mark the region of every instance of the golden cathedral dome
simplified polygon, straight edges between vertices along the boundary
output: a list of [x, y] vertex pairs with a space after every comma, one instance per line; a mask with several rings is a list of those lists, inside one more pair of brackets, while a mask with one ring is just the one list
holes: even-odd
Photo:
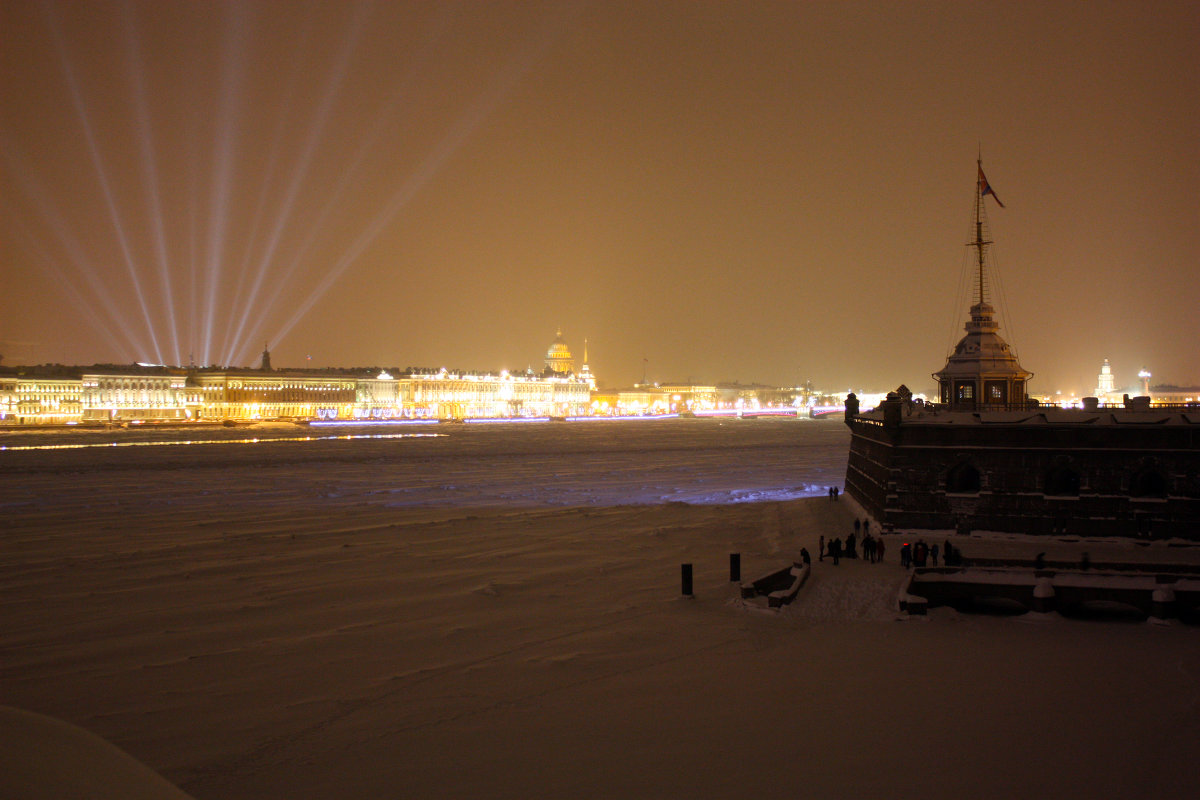
[[545, 361], [546, 368], [553, 372], [563, 374], [572, 372], [574, 367], [573, 357], [562, 335], [561, 328], [556, 332], [556, 338], [547, 351]]

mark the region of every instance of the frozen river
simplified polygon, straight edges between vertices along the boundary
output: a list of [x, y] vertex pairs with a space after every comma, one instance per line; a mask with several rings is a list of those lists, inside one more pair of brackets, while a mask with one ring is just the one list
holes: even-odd
[[[276, 797], [719, 798], [787, 793], [802, 797], [1196, 797], [1200, 639], [1185, 625], [1085, 625], [1059, 618], [966, 618], [946, 608], [917, 619], [897, 615], [894, 602], [908, 574], [897, 563], [817, 562], [798, 602], [777, 613], [744, 602], [728, 571], [729, 553], [739, 553], [748, 578], [793, 562], [802, 548], [850, 531], [856, 504], [821, 499], [844, 475], [849, 432], [839, 421], [713, 419], [345, 428], [261, 425], [245, 428], [20, 431], [0, 433], [0, 702], [66, 721], [118, 745], [200, 800]], [[0, 722], [10, 761], [39, 774], [44, 797], [83, 796], [54, 790], [45, 778], [85, 772], [74, 749], [41, 746], [8, 713]], [[679, 597], [681, 563], [695, 565], [695, 596]], [[14, 788], [0, 758], [0, 796], [29, 796]], [[1047, 544], [1003, 542], [1030, 555]], [[935, 779], [913, 763], [935, 763]]]
[[156, 502], [166, 502], [173, 493], [209, 492], [232, 470], [242, 477], [220, 489], [236, 497], [287, 490], [331, 499], [352, 496], [375, 505], [394, 507], [433, 506], [601, 506], [673, 502], [716, 503], [793, 499], [821, 495], [844, 478], [849, 435], [837, 420], [763, 419], [748, 420], [681, 419], [517, 424], [326, 427], [265, 424], [239, 428], [20, 431], [0, 433], [0, 474], [6, 475], [0, 499], [9, 514], [44, 503], [60, 505], [89, 486], [106, 493], [154, 490]]

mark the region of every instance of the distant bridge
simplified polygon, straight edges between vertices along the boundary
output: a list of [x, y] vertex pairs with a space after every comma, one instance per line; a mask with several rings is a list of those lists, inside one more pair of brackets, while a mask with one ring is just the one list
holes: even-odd
[[693, 412], [696, 417], [722, 417], [751, 418], [765, 416], [786, 416], [793, 417], [798, 416], [799, 408], [789, 407], [726, 409], [700, 410]]

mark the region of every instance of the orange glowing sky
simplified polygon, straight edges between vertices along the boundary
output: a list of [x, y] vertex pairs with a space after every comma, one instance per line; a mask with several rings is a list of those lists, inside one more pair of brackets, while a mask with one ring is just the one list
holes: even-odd
[[822, 389], [928, 387], [967, 316], [957, 291], [970, 226], [977, 153], [1006, 208], [988, 207], [1009, 321], [1001, 331], [1035, 375], [1030, 391], [1090, 391], [1105, 357], [1124, 386], [1146, 365], [1158, 380], [1200, 385], [1197, 254], [1200, 250], [1200, 8], [1183, 2], [384, 2], [0, 2], [0, 270], [0, 349], [5, 363], [166, 361], [253, 362], [268, 339], [275, 365], [445, 366], [485, 370], [537, 368], [558, 327], [578, 356], [587, 337], [591, 367], [606, 386], [651, 381], [814, 383]]

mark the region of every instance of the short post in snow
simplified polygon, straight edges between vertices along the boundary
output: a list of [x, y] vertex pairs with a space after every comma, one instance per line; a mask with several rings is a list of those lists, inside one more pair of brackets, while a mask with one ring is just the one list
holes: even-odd
[[1171, 617], [1174, 613], [1176, 602], [1176, 597], [1173, 585], [1161, 585], [1156, 587], [1152, 594], [1152, 609], [1151, 616], [1157, 619], [1165, 620]]
[[692, 563], [685, 563], [681, 565], [681, 593], [685, 596], [693, 596], [693, 586]]
[[730, 553], [729, 558], [730, 580], [732, 582], [739, 582], [741, 572], [740, 553]]

